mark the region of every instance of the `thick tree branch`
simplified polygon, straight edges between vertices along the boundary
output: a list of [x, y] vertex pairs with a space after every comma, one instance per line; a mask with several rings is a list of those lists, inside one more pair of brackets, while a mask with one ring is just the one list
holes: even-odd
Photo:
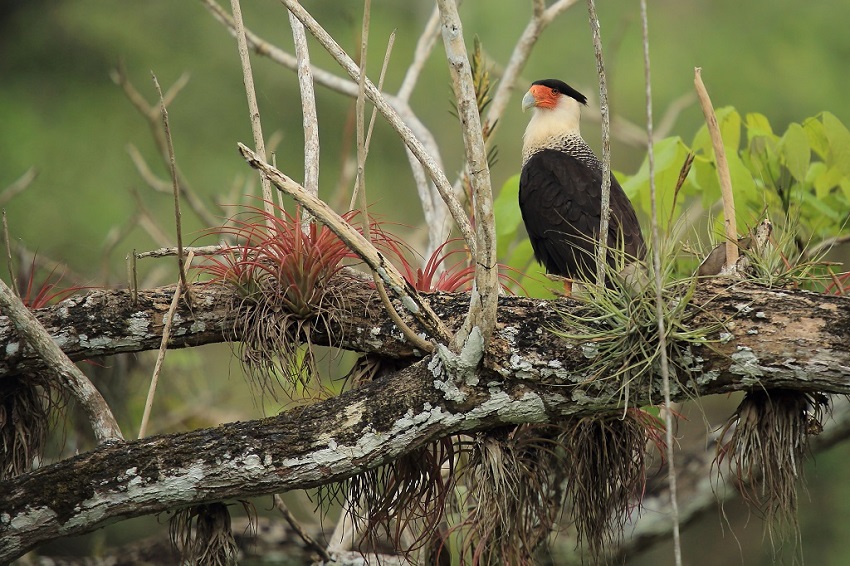
[[467, 318], [455, 338], [455, 349], [459, 350], [476, 327], [487, 345], [496, 321], [496, 308], [499, 291], [498, 272], [496, 261], [496, 236], [490, 173], [471, 69], [464, 41], [463, 31], [455, 0], [438, 0], [437, 4], [441, 14], [442, 34], [457, 106], [457, 112], [461, 123], [466, 153], [466, 167], [472, 189], [472, 196], [475, 219], [476, 253], [472, 254], [475, 264], [475, 282]]
[[[103, 447], [0, 484], [0, 561], [11, 559], [45, 540], [61, 535], [82, 533], [125, 517], [158, 512], [182, 505], [303, 488], [339, 480], [385, 462], [436, 438], [510, 423], [539, 422], [618, 407], [617, 383], [589, 377], [583, 349], [542, 329], [564, 325], [556, 310], [577, 308], [574, 300], [547, 301], [504, 297], [500, 299], [500, 318], [484, 363], [473, 378], [458, 383], [445, 371], [439, 358], [427, 357], [389, 376], [320, 403], [272, 418]], [[850, 328], [850, 299], [797, 291], [781, 291], [740, 285], [700, 289], [693, 302], [700, 307], [694, 326], [723, 318], [726, 328], [707, 338], [718, 341], [692, 350], [695, 377], [673, 389], [674, 399], [755, 388], [786, 387], [809, 391], [850, 394], [850, 353], [845, 346]], [[61, 345], [79, 357], [154, 348], [170, 294], [160, 290], [140, 293], [138, 307], [129, 306], [127, 291], [96, 291], [37, 312]], [[334, 334], [346, 337], [345, 347], [409, 358], [415, 353], [388, 320], [372, 289], [350, 280], [339, 282], [359, 305], [356, 313], [340, 313], [337, 324], [348, 329]], [[181, 307], [171, 342], [173, 346], [220, 340], [230, 323], [223, 317], [228, 297], [222, 286], [197, 286], [193, 314]], [[0, 341], [6, 351], [19, 354], [3, 362], [7, 373], [12, 363], [33, 368], [33, 355], [22, 348], [7, 318], [0, 318]], [[452, 325], [461, 323], [468, 303], [466, 295], [435, 295], [430, 298], [436, 312]], [[635, 405], [658, 399], [655, 388], [631, 393]]]
[[[700, 311], [694, 325], [725, 321], [725, 330], [707, 337], [712, 341], [697, 353], [702, 362], [699, 384], [705, 394], [764, 385], [846, 394], [850, 393], [850, 351], [845, 347], [850, 336], [850, 298], [793, 290], [772, 290], [737, 282], [734, 286], [701, 285], [691, 303]], [[137, 304], [133, 304], [128, 290], [94, 290], [35, 312], [58, 346], [73, 360], [158, 349], [162, 337], [163, 319], [173, 295], [173, 286], [139, 291]], [[588, 377], [581, 371], [588, 363], [579, 345], [557, 337], [544, 329], [566, 328], [558, 312], [578, 308], [578, 302], [566, 298], [552, 301], [514, 297], [499, 298], [500, 321], [484, 362], [504, 375], [554, 382], [564, 379], [579, 382]], [[338, 347], [400, 359], [419, 357], [385, 313], [381, 301], [369, 283], [344, 276], [333, 280], [331, 292], [345, 293], [354, 310], [334, 312], [334, 335], [339, 337]], [[231, 294], [230, 288], [214, 284], [194, 284], [192, 309], [180, 304], [168, 347], [175, 348], [223, 342], [227, 336], [235, 338], [232, 318], [228, 317]], [[6, 355], [0, 359], [0, 376], [36, 371], [41, 367], [37, 353], [21, 343], [9, 318], [0, 315], [0, 348]], [[428, 294], [431, 307], [450, 329], [458, 327], [466, 313], [468, 294]], [[327, 344], [327, 335], [313, 335], [312, 343]], [[415, 319], [405, 314], [407, 323], [418, 329]]]
[[[0, 312], [7, 313], [8, 317], [4, 316], [10, 329], [13, 328], [20, 341], [15, 346], [20, 350], [25, 343], [28, 349], [47, 365], [47, 379], [52, 379], [72, 394], [79, 403], [89, 420], [98, 443], [104, 443], [123, 440], [123, 436], [109, 406], [95, 386], [68, 358], [55, 343], [47, 331], [5, 283], [0, 278]], [[5, 350], [8, 356], [10, 352], [8, 346]], [[8, 415], [12, 419], [18, 418], [13, 415]]]

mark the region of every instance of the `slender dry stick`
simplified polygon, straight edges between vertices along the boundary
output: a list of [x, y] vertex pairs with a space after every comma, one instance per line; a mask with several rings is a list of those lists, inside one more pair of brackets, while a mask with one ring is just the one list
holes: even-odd
[[97, 389], [79, 368], [66, 356], [34, 315], [0, 278], [0, 311], [9, 317], [19, 335], [43, 360], [52, 379], [71, 392], [85, 412], [92, 427], [96, 439], [99, 444], [111, 441], [123, 440], [123, 435], [108, 405]]
[[[183, 287], [180, 285], [176, 285], [172, 301], [164, 319], [161, 344], [158, 353], [151, 379], [139, 431], [138, 438], [142, 438], [146, 436], [149, 419], [156, 390], [170, 335], [175, 313], [177, 308]], [[186, 263], [190, 263], [194, 256], [193, 252], [189, 252]]]
[[593, 40], [599, 82], [600, 98], [600, 107], [602, 127], [602, 184], [601, 207], [599, 234], [596, 251], [597, 272], [596, 277], [597, 285], [601, 287], [605, 285], [605, 276], [608, 250], [607, 241], [610, 213], [611, 162], [610, 149], [610, 122], [606, 76], [604, 66], [599, 20], [596, 11], [594, 0], [587, 0], [588, 11]]
[[[314, 86], [305, 31], [303, 25], [289, 12], [289, 19], [293, 37], [297, 62], [297, 74], [301, 99], [304, 136], [304, 187], [317, 197], [319, 189], [319, 170], [320, 154], [319, 135]], [[305, 214], [302, 219], [302, 223], [306, 230], [311, 220], [309, 214]]]
[[674, 457], [673, 419], [672, 412], [669, 363], [667, 354], [666, 323], [664, 316], [664, 301], [662, 293], [661, 246], [659, 231], [657, 193], [654, 175], [655, 171], [653, 140], [653, 124], [648, 22], [646, 7], [646, 0], [640, 0], [646, 93], [647, 141], [651, 204], [651, 221], [654, 277], [656, 300], [656, 313], [659, 336], [660, 368], [665, 408], [664, 412], [668, 474], [668, 483], [670, 492], [671, 512], [675, 565], [681, 566], [682, 562], [679, 528], [679, 511], [677, 499], [677, 476]]
[[449, 344], [453, 335], [432, 309], [426, 299], [417, 293], [396, 268], [361, 234], [354, 229], [325, 203], [307, 192], [296, 182], [261, 159], [259, 155], [243, 144], [239, 143], [238, 147], [241, 154], [248, 164], [262, 173], [279, 189], [291, 196], [336, 234], [346, 246], [359, 256], [371, 269], [377, 272], [410, 313], [421, 323], [428, 334], [443, 344]]
[[19, 290], [12, 257], [10, 236], [9, 234], [6, 210], [2, 209], [2, 220], [4, 241], [7, 253], [8, 267], [12, 289], [16, 297], [20, 298], [20, 294]]
[[723, 272], [728, 273], [733, 273], [737, 264], [738, 256], [736, 215], [731, 181], [731, 177], [720, 130], [710, 98], [701, 77], [701, 68], [696, 66], [694, 81], [695, 87], [711, 138], [714, 152], [724, 209], [724, 214], [726, 259]]
[[10, 201], [15, 196], [28, 188], [37, 176], [38, 174], [37, 170], [33, 167], [30, 167], [20, 178], [15, 181], [0, 193], [0, 206], [1, 206]]
[[318, 554], [322, 561], [326, 562], [330, 562], [332, 558], [325, 548], [309, 535], [289, 510], [280, 495], [274, 493], [273, 498], [274, 506], [279, 511], [290, 526], [299, 536], [307, 546]]
[[[168, 156], [165, 137], [161, 125], [161, 116], [159, 105], [149, 105], [128, 79], [123, 68], [119, 67], [110, 74], [112, 80], [121, 87], [127, 97], [147, 121], [159, 153], [162, 158], [167, 162]], [[202, 199], [195, 193], [187, 179], [183, 176], [178, 166], [177, 171], [179, 187], [182, 195], [192, 210], [206, 226], [216, 226], [220, 221], [206, 206]], [[166, 192], [171, 188], [169, 184], [156, 178], [141, 158], [137, 159], [128, 147], [136, 166], [143, 178], [156, 190]], [[165, 93], [163, 99], [167, 107], [179, 92], [188, 83], [188, 74], [184, 73]]]
[[[388, 40], [378, 84], [378, 89], [382, 90], [386, 72], [397, 32], [393, 30], [390, 35]], [[366, 134], [364, 149], [365, 153], [364, 158], [368, 157], [372, 135], [377, 116], [377, 110], [373, 107], [368, 128]], [[354, 189], [349, 206], [349, 210], [353, 210], [359, 199], [360, 181], [356, 176]], [[365, 82], [364, 84], [363, 98], [365, 101]], [[365, 208], [363, 212], [363, 217], [367, 218]], [[362, 97], [358, 96], [358, 102]]]
[[464, 41], [462, 25], [455, 0], [438, 0], [437, 4], [440, 10], [443, 39], [463, 134], [467, 169], [472, 189], [475, 219], [476, 251], [473, 255], [475, 266], [475, 287], [471, 296], [468, 314], [460, 330], [455, 337], [454, 349], [459, 351], [473, 329], [477, 327], [486, 345], [495, 326], [497, 314], [496, 310], [499, 291], [496, 255], [496, 236], [490, 173], [470, 65]]
[[167, 110], [161, 88], [155, 75], [151, 73], [155, 87], [160, 99], [161, 112], [167, 149], [171, 175], [174, 201], [174, 208], [176, 227], [176, 236], [178, 253], [177, 256], [180, 281], [184, 289], [189, 289], [185, 272], [183, 248], [182, 243], [182, 235], [181, 216], [178, 179], [176, 169], [176, 163]]
[[[359, 195], [361, 214], [364, 220], [364, 236], [367, 241], [371, 241], [365, 181], [365, 164], [368, 150], [365, 129], [365, 89], [366, 67], [368, 56], [368, 41], [371, 10], [371, 0], [365, 0], [363, 20], [361, 34], [360, 59], [359, 92], [356, 102], [357, 172], [354, 193], [352, 197], [352, 210], [354, 206], [354, 201]], [[414, 346], [427, 352], [433, 352], [434, 346], [416, 334], [399, 316], [387, 294], [382, 279], [374, 269], [372, 272], [375, 285], [386, 311], [396, 325]], [[381, 79], [386, 66], [387, 60], [392, 43], [390, 43], [384, 62]]]
[[[444, 202], [435, 182], [436, 195], [432, 189], [425, 171], [416, 154], [406, 147], [412, 173], [422, 206], [429, 233], [429, 255], [431, 251], [444, 242], [451, 230], [451, 225], [446, 219], [452, 213]], [[397, 116], [406, 126], [432, 159], [437, 170], [443, 171], [439, 148], [433, 135], [412, 110], [407, 100], [387, 94], [383, 94], [386, 103]], [[291, 70], [297, 70], [297, 58], [246, 29], [245, 31], [249, 46], [257, 53]], [[344, 79], [313, 65], [312, 70], [315, 82], [333, 91], [356, 98], [358, 90], [356, 81]], [[200, 0], [215, 19], [225, 26], [230, 33], [235, 36], [235, 26], [231, 17], [213, 0]], [[428, 53], [423, 54], [421, 39], [413, 65], [421, 58], [423, 65]], [[376, 105], [377, 110], [383, 113], [385, 110]], [[404, 141], [404, 134], [399, 135]]]
[[[389, 105], [381, 92], [367, 78], [365, 84], [366, 94], [376, 107], [402, 139], [405, 144], [418, 159], [434, 182], [442, 198], [447, 205], [454, 220], [468, 248], [474, 255], [476, 247], [475, 235], [463, 207], [455, 196], [447, 178], [433, 157], [393, 107]], [[296, 0], [280, 0], [296, 16], [349, 75], [354, 80], [359, 80], [359, 67], [341, 47]]]
[[[265, 161], [266, 157], [265, 144], [263, 136], [259, 110], [257, 102], [247, 42], [239, 0], [230, 0], [239, 55], [243, 73], [243, 81], [246, 93], [254, 143], [257, 152]], [[273, 219], [276, 215], [273, 203], [271, 186], [268, 180], [261, 176], [261, 185], [265, 211], [268, 216], [267, 222], [270, 228], [273, 224]]]
[[[135, 254], [136, 259], [153, 258], [159, 258], [178, 255], [178, 248], [174, 247], [162, 247], [157, 249]], [[208, 245], [210, 246], [188, 247], [184, 247], [183, 250], [186, 254], [190, 253], [196, 256], [215, 255], [228, 248], [222, 245]]]

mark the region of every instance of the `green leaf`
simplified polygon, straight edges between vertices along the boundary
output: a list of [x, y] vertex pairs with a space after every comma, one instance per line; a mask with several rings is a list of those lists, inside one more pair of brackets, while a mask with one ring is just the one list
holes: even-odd
[[[714, 110], [716, 115], [724, 147], [734, 149], [736, 152], [740, 145], [742, 120], [740, 115], [732, 106], [728, 106]], [[713, 155], [713, 146], [708, 131], [707, 126], [703, 125], [697, 133], [694, 139], [692, 146], [695, 151], [700, 150], [707, 156]]]
[[745, 124], [747, 131], [748, 141], [751, 142], [754, 137], [761, 136], [773, 136], [773, 130], [767, 118], [763, 114], [757, 113], [747, 113], [745, 117]]
[[[763, 201], [753, 179], [753, 175], [743, 162], [736, 152], [732, 152], [727, 148], [726, 155], [729, 168], [734, 198], [739, 208], [746, 203], [758, 207], [762, 206]], [[738, 227], [741, 228], [745, 227], [744, 218], [738, 213]]]
[[[816, 196], [821, 199], [826, 198], [833, 189], [839, 185], [844, 176], [841, 171], [834, 167], [829, 167], [825, 164], [821, 163], [815, 163], [812, 166], [814, 176], [813, 181]], [[819, 167], [814, 166], [819, 165]]]
[[[665, 230], [675, 193], [675, 188], [681, 169], [686, 157], [690, 150], [679, 137], [670, 137], [656, 142], [653, 147], [655, 158], [655, 182], [659, 211], [660, 229]], [[651, 200], [648, 159], [645, 159], [637, 173], [631, 177], [619, 176], [622, 180], [621, 185], [626, 193], [636, 206], [648, 216], [651, 215]], [[681, 194], [676, 198], [676, 210], [680, 210], [688, 191], [684, 187]], [[693, 185], [690, 185], [691, 191], [693, 194]], [[677, 216], [674, 210], [673, 218]]]
[[808, 138], [810, 146], [821, 159], [826, 159], [829, 149], [829, 144], [823, 123], [815, 117], [804, 119], [802, 126]]
[[829, 155], [828, 164], [837, 167], [844, 175], [850, 175], [850, 133], [837, 117], [828, 112], [824, 112], [822, 116], [824, 131], [829, 144]]
[[498, 196], [494, 201], [494, 213], [496, 225], [497, 245], [497, 253], [499, 257], [503, 257], [515, 239], [519, 227], [522, 222], [522, 218], [518, 200], [519, 186], [519, 173], [509, 178], [502, 186]]
[[720, 188], [715, 165], [712, 153], [712, 157], [698, 156], [696, 157], [692, 166], [692, 174], [702, 193], [702, 205], [707, 211], [720, 197]]
[[539, 298], [552, 298], [554, 294], [552, 290], [558, 287], [559, 284], [548, 279], [544, 276], [545, 271], [543, 267], [534, 260], [532, 247], [529, 239], [524, 239], [515, 246], [510, 258], [509, 266], [524, 274], [519, 282], [522, 287], [518, 292], [524, 291], [528, 297]]
[[782, 138], [779, 145], [779, 151], [784, 161], [785, 165], [796, 180], [802, 182], [805, 180], [811, 159], [811, 151], [809, 141], [805, 131], [801, 124], [791, 123]]

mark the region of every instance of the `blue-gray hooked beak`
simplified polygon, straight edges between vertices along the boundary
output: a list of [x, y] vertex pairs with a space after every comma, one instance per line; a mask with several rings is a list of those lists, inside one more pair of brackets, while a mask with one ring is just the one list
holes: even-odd
[[522, 100], [522, 111], [524, 112], [530, 108], [532, 108], [537, 105], [537, 101], [530, 89], [525, 94]]

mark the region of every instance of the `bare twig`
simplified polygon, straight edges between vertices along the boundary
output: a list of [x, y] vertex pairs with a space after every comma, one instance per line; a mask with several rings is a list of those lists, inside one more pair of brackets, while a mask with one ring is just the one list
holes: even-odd
[[654, 152], [651, 79], [649, 50], [648, 19], [646, 9], [646, 0], [640, 0], [640, 4], [646, 96], [647, 136], [648, 165], [649, 171], [651, 206], [652, 254], [656, 300], [656, 312], [660, 357], [660, 369], [664, 401], [665, 438], [668, 473], [668, 484], [670, 492], [671, 515], [675, 565], [681, 566], [682, 562], [679, 529], [679, 511], [677, 499], [677, 477], [674, 454], [673, 422], [670, 381], [670, 371], [667, 352], [666, 323], [664, 316], [664, 301], [662, 289], [661, 246], [659, 230], [659, 220], [656, 185], [654, 175], [655, 171]]
[[126, 149], [137, 171], [147, 185], [155, 191], [164, 193], [171, 191], [171, 184], [157, 176], [150, 168], [144, 158], [134, 144], [128, 144]]
[[[435, 183], [433, 191], [423, 167], [415, 153], [406, 147], [412, 172], [422, 206], [426, 224], [429, 231], [429, 246], [428, 255], [446, 240], [451, 230], [451, 225], [446, 219], [451, 213]], [[384, 94], [385, 103], [391, 107], [430, 156], [439, 171], [443, 169], [438, 145], [434, 137], [409, 106], [407, 99]], [[293, 71], [298, 69], [297, 58], [246, 29], [245, 33], [249, 46], [257, 53]], [[357, 82], [339, 77], [312, 64], [313, 77], [316, 83], [336, 92], [355, 98], [358, 92]], [[232, 18], [213, 0], [200, 0], [216, 20], [223, 24], [231, 34], [235, 36], [235, 28]], [[422, 60], [423, 65], [430, 46], [420, 40], [415, 61]], [[436, 29], [431, 29], [430, 24], [425, 33], [436, 33]]]
[[455, 338], [455, 350], [460, 349], [474, 327], [478, 328], [486, 344], [495, 326], [499, 285], [496, 261], [496, 239], [490, 173], [470, 65], [463, 37], [463, 31], [455, 0], [438, 0], [437, 4], [441, 13], [442, 34], [457, 104], [458, 116], [461, 122], [466, 156], [466, 165], [472, 189], [475, 218], [476, 251], [473, 255], [475, 266], [475, 291], [471, 295], [470, 307], [465, 321]]
[[606, 77], [604, 66], [599, 22], [595, 7], [594, 0], [587, 0], [588, 11], [593, 40], [599, 82], [600, 98], [600, 108], [602, 120], [602, 184], [601, 207], [599, 230], [599, 237], [596, 252], [597, 269], [596, 282], [600, 287], [605, 285], [606, 258], [608, 253], [607, 244], [607, 238], [610, 215], [611, 161], [610, 150], [610, 123]]
[[123, 440], [123, 435], [108, 405], [96, 388], [82, 372], [61, 350], [41, 324], [4, 282], [0, 278], [0, 309], [13, 323], [18, 333], [43, 360], [56, 382], [68, 389], [77, 400], [89, 419], [96, 439], [99, 444], [111, 441]]
[[[297, 73], [301, 98], [304, 136], [304, 187], [313, 195], [318, 196], [319, 186], [319, 171], [320, 153], [318, 121], [312, 72], [310, 66], [310, 60], [306, 37], [303, 25], [290, 12], [289, 19], [293, 37], [297, 62]], [[307, 213], [302, 220], [305, 226], [311, 221]]]
[[34, 167], [30, 167], [22, 176], [7, 187], [0, 194], [0, 206], [1, 206], [10, 201], [15, 196], [28, 188], [37, 176], [38, 172]]
[[330, 229], [373, 270], [377, 272], [385, 282], [400, 299], [405, 308], [422, 324], [428, 334], [443, 344], [449, 344], [452, 334], [431, 308], [427, 301], [411, 286], [391, 263], [387, 261], [375, 247], [359, 233], [348, 225], [345, 221], [326, 204], [308, 193], [296, 182], [262, 160], [258, 155], [241, 142], [238, 146], [242, 156], [252, 167], [262, 172], [279, 189], [290, 195]]
[[[454, 195], [452, 188], [442, 169], [394, 108], [387, 101], [381, 92], [367, 78], [365, 84], [365, 93], [402, 139], [406, 146], [417, 158], [434, 182], [442, 198], [447, 205], [454, 220], [469, 250], [474, 254], [476, 246], [474, 234], [469, 220], [462, 206]], [[339, 45], [318, 23], [315, 19], [294, 0], [280, 0], [305, 26], [349, 75], [354, 80], [359, 80], [359, 69], [357, 65]]]
[[[158, 249], [144, 252], [136, 253], [135, 256], [137, 259], [152, 258], [159, 258], [178, 255], [178, 248], [174, 247], [163, 247]], [[217, 254], [226, 249], [226, 246], [218, 245], [209, 245], [211, 246], [189, 247], [182, 248], [186, 254], [192, 254], [196, 256], [213, 255]]]
[[[149, 105], [142, 95], [138, 92], [129, 80], [123, 68], [119, 68], [112, 71], [110, 75], [113, 81], [121, 87], [127, 97], [147, 121], [158, 151], [163, 160], [168, 164], [168, 155], [164, 133], [161, 127], [160, 105]], [[214, 226], [218, 224], [217, 218], [208, 209], [202, 200], [195, 192], [178, 167], [177, 172], [179, 186], [181, 193], [191, 209], [206, 226]], [[167, 192], [170, 187], [166, 182], [158, 179], [150, 170], [139, 155], [134, 155], [129, 147], [128, 149], [135, 164], [144, 179], [156, 190]], [[170, 104], [182, 88], [187, 84], [189, 75], [184, 73], [164, 94], [163, 99], [166, 106]]]
[[9, 271], [13, 292], [16, 297], [20, 297], [20, 292], [14, 268], [11, 249], [11, 242], [8, 228], [8, 224], [6, 210], [2, 209], [2, 218], [3, 234], [7, 257], [8, 262], [7, 267]]
[[296, 532], [306, 545], [318, 554], [321, 559], [326, 562], [331, 561], [331, 557], [327, 550], [312, 537], [305, 530], [288, 509], [284, 501], [278, 494], [274, 494], [273, 497], [274, 506], [282, 515], [291, 528]]
[[188, 285], [185, 270], [183, 251], [181, 218], [178, 177], [177, 178], [176, 163], [168, 115], [162, 91], [156, 76], [152, 72], [152, 78], [160, 100], [161, 113], [172, 181], [176, 230], [176, 237], [178, 253], [177, 257], [179, 274], [181, 283], [184, 289], [188, 290]]
[[[231, 0], [231, 7], [239, 55], [243, 73], [243, 81], [246, 93], [254, 143], [256, 150], [262, 159], [266, 159], [265, 143], [263, 136], [259, 110], [256, 98], [247, 41], [242, 17], [240, 0]], [[270, 184], [268, 180], [261, 176], [261, 184], [265, 210], [268, 216], [268, 222], [271, 226], [275, 215]]]
[[714, 110], [710, 99], [701, 77], [701, 68], [696, 66], [694, 82], [700, 105], [703, 111], [715, 154], [715, 159], [724, 207], [724, 216], [726, 247], [726, 262], [722, 273], [732, 273], [735, 269], [739, 254], [737, 244], [738, 240], [734, 199], [729, 168], [725, 153], [722, 137]]
[[[382, 90], [386, 72], [392, 50], [394, 45], [396, 34], [395, 29], [389, 36], [378, 84], [378, 90]], [[370, 117], [370, 122], [366, 134], [364, 148], [364, 162], [369, 150], [373, 131], [377, 115], [377, 111], [374, 107]], [[353, 210], [356, 205], [360, 188], [360, 180], [356, 176], [354, 190], [350, 201], [349, 210]], [[365, 83], [363, 83], [364, 88], [361, 92], [362, 96], [358, 94], [357, 105], [361, 99], [365, 100]], [[366, 211], [365, 207], [362, 213], [364, 218], [366, 218]], [[365, 205], [365, 196], [363, 204]], [[357, 135], [359, 140], [359, 132]]]
[[485, 122], [492, 132], [496, 130], [509, 101], [518, 79], [541, 33], [562, 13], [575, 4], [578, 0], [558, 0], [547, 8], [544, 1], [535, 1], [531, 19], [515, 45], [489, 106]]
[[[183, 287], [182, 285], [176, 285], [172, 301], [164, 319], [163, 324], [162, 340], [154, 367], [147, 397], [139, 430], [138, 438], [142, 438], [146, 436], [147, 428], [158, 381], [165, 355], [174, 317], [179, 301]], [[189, 251], [188, 262], [193, 258], [193, 253]]]
[[[371, 11], [371, 0], [365, 0], [361, 36], [359, 76], [359, 92], [356, 103], [357, 172], [352, 199], [352, 210], [355, 205], [355, 200], [359, 195], [361, 214], [364, 220], [364, 235], [367, 241], [371, 241], [368, 213], [365, 179], [365, 164], [368, 152], [368, 140], [365, 130], [365, 90], [366, 68], [368, 57], [368, 42]], [[433, 352], [434, 346], [416, 334], [400, 317], [388, 296], [382, 280], [377, 271], [372, 272], [377, 291], [387, 312], [392, 320], [405, 336], [414, 346], [426, 352]], [[384, 61], [379, 88], [385, 72], [393, 36], [392, 36]], [[375, 112], [372, 116], [374, 124]]]

